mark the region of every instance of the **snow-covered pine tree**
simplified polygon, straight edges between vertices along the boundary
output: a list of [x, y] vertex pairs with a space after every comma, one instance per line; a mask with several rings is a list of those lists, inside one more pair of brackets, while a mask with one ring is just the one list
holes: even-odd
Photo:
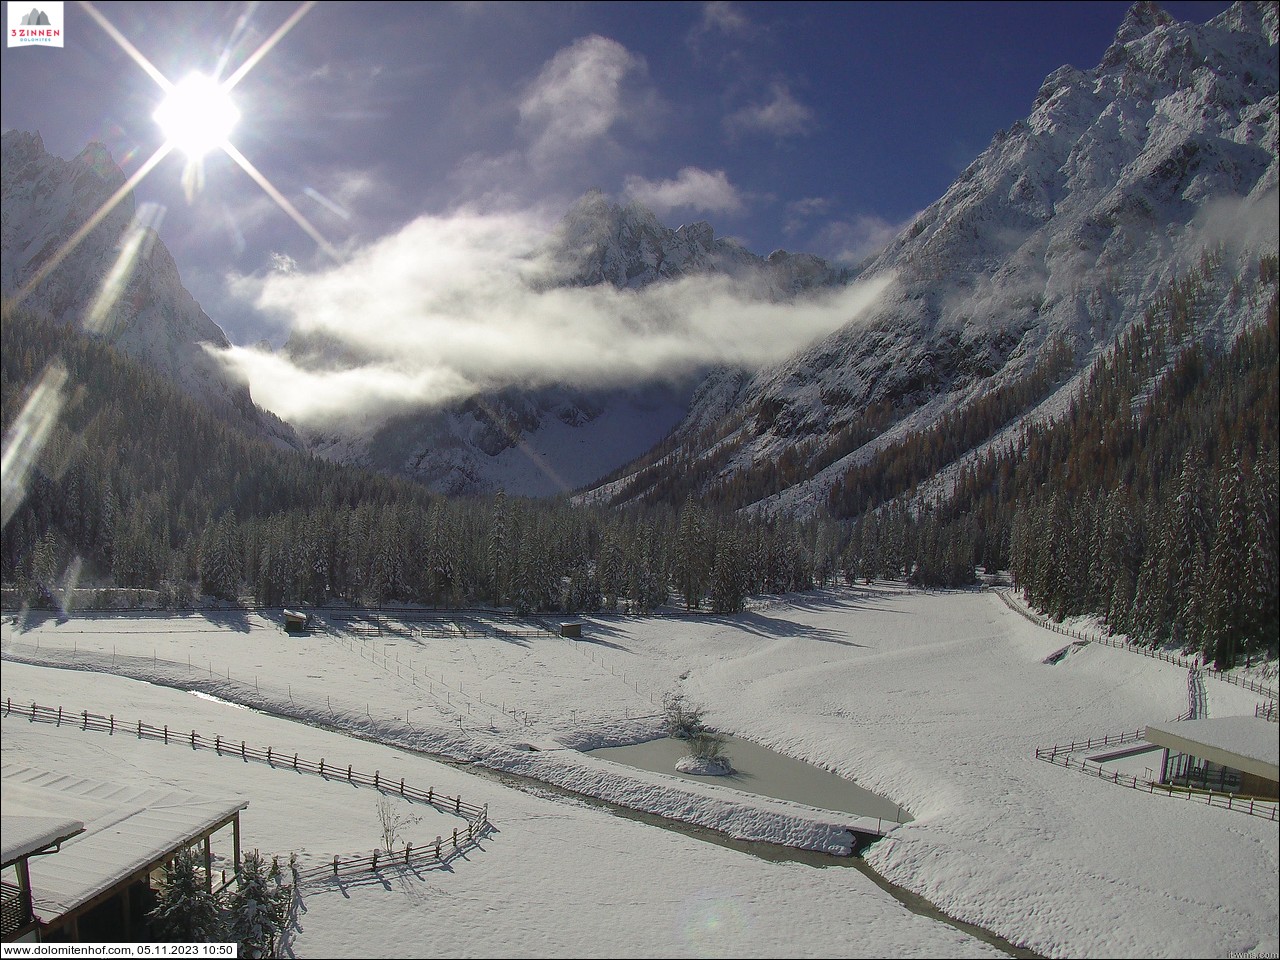
[[719, 613], [738, 613], [743, 609], [747, 591], [745, 565], [738, 539], [730, 529], [724, 529], [718, 539], [711, 579], [711, 598], [713, 611]]
[[1249, 604], [1254, 599], [1247, 594], [1246, 582], [1249, 553], [1249, 521], [1241, 454], [1238, 449], [1222, 465], [1220, 483], [1220, 508], [1218, 525], [1210, 555], [1208, 576], [1209, 590], [1205, 600], [1206, 622], [1204, 635], [1206, 652], [1213, 655], [1215, 668], [1223, 670], [1233, 667], [1249, 633], [1252, 615]]
[[294, 895], [293, 882], [286, 882], [278, 858], [273, 858], [268, 868], [260, 853], [255, 850], [244, 854], [237, 876], [237, 886], [228, 899], [229, 936], [239, 944], [240, 956], [244, 958], [267, 958], [275, 956], [279, 937], [286, 927]]
[[225, 927], [223, 919], [221, 897], [206, 890], [205, 879], [194, 855], [190, 850], [180, 850], [166, 870], [165, 882], [159, 893], [157, 905], [147, 916], [152, 938], [158, 942], [220, 942], [225, 940]]

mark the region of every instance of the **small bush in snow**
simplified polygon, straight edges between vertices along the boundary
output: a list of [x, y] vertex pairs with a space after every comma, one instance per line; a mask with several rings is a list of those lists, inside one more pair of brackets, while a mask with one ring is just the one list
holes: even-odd
[[689, 704], [683, 693], [668, 693], [663, 696], [663, 710], [666, 729], [669, 736], [679, 739], [690, 740], [706, 729], [702, 719], [705, 710], [701, 707]]
[[404, 829], [419, 822], [421, 818], [409, 815], [397, 810], [390, 800], [382, 799], [377, 803], [377, 813], [379, 821], [383, 848], [388, 852], [393, 852]]

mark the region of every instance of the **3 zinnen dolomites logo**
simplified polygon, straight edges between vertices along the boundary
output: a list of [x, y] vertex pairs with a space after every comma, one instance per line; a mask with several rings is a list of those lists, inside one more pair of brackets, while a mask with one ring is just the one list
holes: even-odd
[[11, 0], [7, 4], [8, 13], [7, 26], [7, 47], [34, 46], [64, 47], [64, 3], [39, 0], [32, 6], [31, 0]]

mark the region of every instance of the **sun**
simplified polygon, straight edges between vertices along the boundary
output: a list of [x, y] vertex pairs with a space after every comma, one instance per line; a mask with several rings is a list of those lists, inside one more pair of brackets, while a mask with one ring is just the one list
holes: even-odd
[[190, 160], [197, 161], [213, 150], [225, 144], [240, 118], [240, 113], [225, 88], [206, 75], [193, 73], [173, 87], [153, 115], [169, 143], [186, 154]]

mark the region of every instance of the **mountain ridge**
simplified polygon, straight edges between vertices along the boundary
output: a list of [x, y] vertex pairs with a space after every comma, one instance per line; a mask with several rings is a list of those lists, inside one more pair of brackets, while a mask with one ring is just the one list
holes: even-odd
[[[39, 133], [12, 130], [3, 133], [2, 232], [0, 239], [0, 288], [7, 308], [17, 307], [65, 323], [73, 323], [154, 369], [235, 426], [295, 450], [301, 444], [291, 426], [253, 404], [248, 384], [231, 376], [210, 352], [230, 346], [224, 332], [201, 308], [182, 283], [176, 263], [157, 233], [164, 211], [151, 204], [136, 205], [132, 190], [118, 195], [128, 180], [102, 143], [90, 143], [71, 161], [47, 153]], [[87, 223], [100, 214], [100, 222], [72, 244]]]
[[[713, 416], [696, 408], [675, 433], [682, 462], [705, 465], [699, 495], [803, 450], [790, 493], [775, 489], [766, 494], [773, 509], [821, 510], [824, 494], [842, 473], [906, 430], [926, 428], [945, 414], [1030, 374], [1040, 356], [1058, 340], [1070, 345], [1081, 373], [1172, 278], [1195, 263], [1205, 248], [1225, 243], [1245, 264], [1276, 248], [1276, 13], [1274, 5], [1242, 1], [1206, 25], [1177, 23], [1154, 4], [1134, 4], [1096, 69], [1059, 68], [1045, 80], [1029, 117], [1000, 132], [946, 192], [862, 269], [865, 277], [894, 272], [896, 285], [866, 319], [838, 331], [737, 386], [734, 425], [696, 440]], [[1205, 335], [1227, 338], [1263, 316], [1223, 308], [1207, 319]], [[646, 494], [643, 460], [629, 480], [624, 474], [592, 495], [618, 502]], [[859, 431], [868, 411], [888, 406], [894, 413], [856, 446], [841, 447], [841, 434]]]

